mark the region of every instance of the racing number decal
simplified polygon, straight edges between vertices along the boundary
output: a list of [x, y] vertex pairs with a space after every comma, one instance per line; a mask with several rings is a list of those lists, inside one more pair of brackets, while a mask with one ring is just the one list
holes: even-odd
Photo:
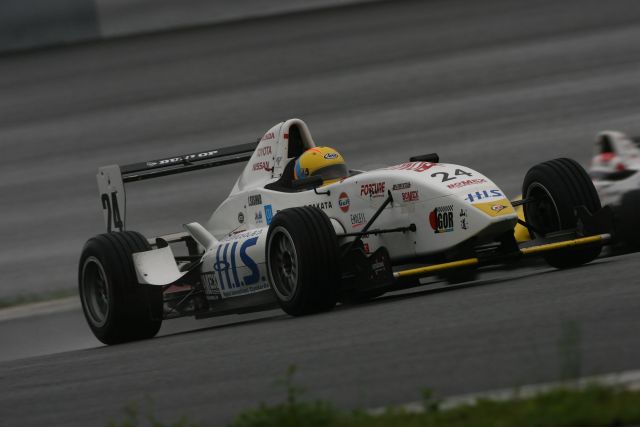
[[107, 210], [107, 232], [112, 232], [112, 225], [119, 231], [123, 231], [123, 225], [117, 200], [117, 196], [116, 192], [112, 192], [110, 198], [108, 194], [104, 193], [101, 195], [102, 207]]
[[[214, 268], [218, 275], [218, 281], [221, 290], [239, 288], [239, 287], [252, 285], [256, 283], [260, 280], [260, 272], [257, 263], [247, 254], [247, 250], [251, 247], [256, 245], [259, 237], [253, 237], [243, 242], [238, 250], [238, 241], [219, 245], [216, 252], [216, 261]], [[239, 252], [240, 261], [250, 270], [251, 274], [243, 277], [239, 280], [236, 264], [236, 253]]]
[[472, 174], [463, 170], [459, 169], [456, 169], [453, 177], [450, 177], [449, 173], [445, 172], [438, 172], [431, 174], [431, 177], [434, 178], [439, 175], [442, 175], [442, 179], [441, 182], [444, 182], [457, 179], [457, 177], [462, 176], [472, 176]]

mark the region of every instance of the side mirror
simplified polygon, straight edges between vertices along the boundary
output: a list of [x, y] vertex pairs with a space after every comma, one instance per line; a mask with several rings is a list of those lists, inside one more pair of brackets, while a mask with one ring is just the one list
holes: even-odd
[[316, 176], [311, 176], [292, 181], [292, 188], [297, 190], [306, 189], [314, 189], [322, 185], [324, 181], [322, 177], [318, 175], [314, 175]]
[[414, 162], [421, 161], [433, 163], [438, 163], [439, 161], [439, 157], [437, 153], [431, 153], [429, 154], [421, 155], [410, 157], [409, 161]]

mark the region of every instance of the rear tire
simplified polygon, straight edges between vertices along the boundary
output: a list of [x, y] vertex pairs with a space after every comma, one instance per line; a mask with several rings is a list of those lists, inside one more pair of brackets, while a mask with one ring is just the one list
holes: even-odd
[[[531, 168], [527, 173], [524, 180], [522, 194], [525, 199], [531, 198], [535, 200], [524, 205], [524, 212], [525, 220], [531, 227], [528, 231], [535, 237], [534, 229], [544, 234], [562, 230], [575, 228], [577, 223], [575, 208], [579, 206], [585, 206], [592, 214], [601, 209], [600, 199], [592, 182], [586, 171], [574, 160], [566, 158], [561, 158], [541, 163]], [[555, 268], [566, 268], [575, 267], [591, 261], [599, 255], [602, 249], [601, 245], [574, 247], [548, 252], [543, 256], [547, 263]]]
[[98, 235], [88, 240], [83, 249], [79, 265], [79, 291], [85, 317], [92, 331], [98, 340], [108, 345], [151, 338], [157, 334], [162, 322], [162, 287], [139, 284], [133, 263], [132, 253], [146, 251], [151, 249], [146, 239], [139, 233], [130, 231]]
[[323, 211], [315, 207], [306, 206], [286, 209], [277, 214], [270, 225], [267, 238], [266, 255], [269, 281], [279, 304], [286, 313], [296, 316], [331, 310], [337, 304], [340, 281], [340, 274], [337, 237], [329, 219]]

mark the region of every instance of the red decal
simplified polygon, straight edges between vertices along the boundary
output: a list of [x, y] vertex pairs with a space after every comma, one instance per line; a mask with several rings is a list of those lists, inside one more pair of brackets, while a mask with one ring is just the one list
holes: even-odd
[[268, 161], [263, 161], [253, 164], [252, 169], [253, 171], [262, 170], [270, 170], [269, 163]]
[[615, 156], [615, 153], [611, 152], [605, 152], [600, 155], [600, 160], [605, 163], [607, 163], [611, 161]]
[[479, 184], [488, 182], [487, 181], [487, 180], [483, 178], [478, 178], [480, 179], [473, 179], [465, 180], [457, 182], [450, 184], [448, 184], [448, 188], [452, 189], [456, 188], [460, 188], [465, 186]]
[[260, 157], [267, 155], [271, 155], [272, 153], [271, 146], [264, 146], [266, 147], [259, 148], [255, 151], [257, 151], [257, 156]]
[[403, 202], [408, 202], [417, 201], [419, 200], [419, 196], [418, 191], [413, 190], [415, 191], [403, 192], [402, 195]]
[[423, 172], [433, 167], [438, 165], [437, 163], [425, 162], [411, 162], [389, 167], [386, 169], [395, 170], [409, 170], [417, 172]]
[[365, 184], [361, 185], [361, 196], [380, 197], [384, 196], [385, 190], [385, 182], [375, 183]]

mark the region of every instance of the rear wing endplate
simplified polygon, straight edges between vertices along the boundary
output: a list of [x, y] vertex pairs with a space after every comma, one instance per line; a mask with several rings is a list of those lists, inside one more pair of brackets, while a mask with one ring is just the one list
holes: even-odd
[[246, 161], [250, 159], [259, 141], [250, 143], [161, 159], [125, 165], [111, 165], [100, 167], [97, 176], [97, 181], [101, 204], [103, 211], [105, 224], [108, 232], [117, 231], [122, 231], [126, 229], [126, 196], [124, 183], [127, 183], [198, 170]]

